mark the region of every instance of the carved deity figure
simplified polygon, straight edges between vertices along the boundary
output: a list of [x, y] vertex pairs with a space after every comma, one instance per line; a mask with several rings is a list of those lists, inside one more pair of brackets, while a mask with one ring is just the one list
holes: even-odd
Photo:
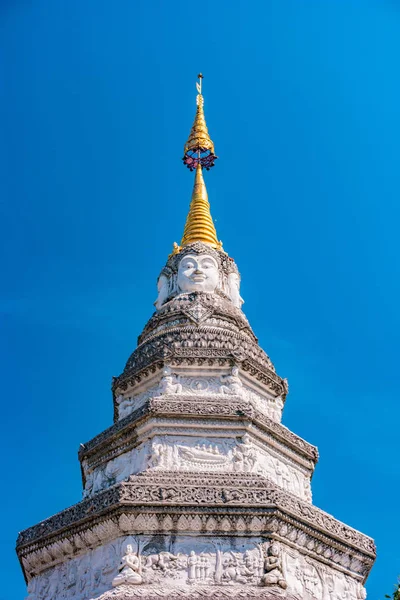
[[177, 394], [182, 392], [182, 385], [178, 382], [178, 378], [171, 371], [170, 367], [166, 366], [163, 371], [163, 376], [160, 382], [159, 387], [159, 394]]
[[262, 580], [264, 586], [278, 586], [284, 589], [288, 587], [283, 575], [282, 568], [280, 545], [276, 542], [273, 542], [270, 546], [264, 563], [265, 573]]
[[164, 572], [176, 567], [179, 556], [166, 551], [164, 551], [157, 554], [153, 554], [146, 557], [146, 561], [145, 568], [151, 568], [155, 569], [157, 568]]
[[270, 417], [276, 422], [280, 423], [282, 416], [282, 412], [284, 405], [284, 403], [281, 396], [277, 396], [272, 404]]
[[239, 395], [242, 393], [243, 385], [241, 380], [239, 376], [239, 371], [238, 367], [234, 366], [231, 370], [230, 374], [226, 376], [221, 376], [220, 380], [222, 384], [219, 389], [219, 393], [234, 395]]
[[83, 498], [85, 498], [89, 496], [93, 492], [94, 482], [94, 471], [89, 471], [86, 475], [85, 483], [85, 487], [83, 493]]
[[254, 575], [254, 571], [250, 569], [243, 564], [239, 565], [237, 559], [233, 555], [224, 559], [223, 564], [223, 568], [222, 581], [226, 583], [239, 583], [246, 584], [248, 581], [248, 577], [252, 577]]
[[229, 296], [234, 306], [240, 309], [244, 301], [240, 295], [240, 278], [238, 274], [233, 272], [228, 275], [228, 282]]
[[148, 459], [148, 468], [156, 468], [163, 466], [165, 451], [166, 452], [164, 445], [160, 443], [152, 443], [151, 450], [151, 454]]
[[166, 275], [162, 273], [159, 278], [157, 283], [158, 295], [157, 299], [154, 303], [157, 310], [160, 310], [162, 306], [165, 302], [169, 294], [169, 280]]
[[137, 585], [142, 583], [142, 577], [140, 573], [140, 560], [138, 556], [134, 553], [131, 545], [127, 545], [126, 554], [122, 558], [119, 567], [119, 574], [113, 579], [112, 584], [115, 587], [125, 584]]
[[116, 399], [116, 403], [118, 404], [118, 413], [119, 419], [121, 419], [127, 416], [132, 410], [133, 406], [133, 402], [132, 398], [124, 398], [124, 396], [123, 395], [119, 395]]
[[181, 260], [178, 267], [178, 272], [177, 281], [179, 292], [214, 292], [218, 285], [219, 281], [219, 271], [216, 259], [210, 255], [206, 254], [198, 255], [185, 255]]
[[196, 553], [192, 550], [188, 558], [188, 582], [191, 583], [195, 583], [196, 579], [196, 568], [198, 560]]
[[252, 445], [250, 440], [250, 436], [246, 433], [242, 439], [243, 441], [234, 448], [232, 453], [234, 466], [234, 471], [246, 472], [250, 472], [253, 470], [257, 460], [257, 455]]

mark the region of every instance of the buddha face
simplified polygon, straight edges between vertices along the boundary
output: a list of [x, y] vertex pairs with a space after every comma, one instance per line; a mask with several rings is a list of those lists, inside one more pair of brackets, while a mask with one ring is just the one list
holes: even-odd
[[205, 254], [200, 255], [187, 255], [183, 257], [179, 264], [178, 271], [178, 277], [177, 282], [181, 291], [186, 292], [192, 292], [196, 291], [207, 292], [214, 292], [219, 282], [219, 271], [217, 262], [212, 256]]

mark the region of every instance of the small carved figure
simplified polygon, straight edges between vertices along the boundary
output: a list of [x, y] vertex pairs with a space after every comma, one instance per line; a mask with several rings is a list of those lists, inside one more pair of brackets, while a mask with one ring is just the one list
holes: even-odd
[[159, 278], [157, 284], [158, 296], [154, 304], [157, 310], [160, 310], [162, 306], [165, 302], [169, 294], [169, 279], [163, 272]]
[[229, 296], [232, 302], [239, 310], [244, 302], [240, 295], [240, 278], [238, 274], [233, 272], [228, 275], [228, 282]]
[[233, 366], [231, 370], [231, 374], [226, 376], [221, 376], [220, 380], [222, 384], [219, 389], [219, 393], [234, 395], [239, 395], [242, 393], [243, 385], [241, 380], [239, 376], [239, 370], [237, 366]]
[[195, 553], [196, 552], [192, 550], [188, 559], [188, 582], [192, 584], [195, 583], [196, 579], [196, 570], [198, 559], [198, 558]]
[[281, 396], [278, 396], [275, 400], [272, 406], [272, 412], [271, 417], [274, 421], [279, 423], [281, 420], [282, 416], [282, 412], [284, 404]]
[[242, 583], [246, 584], [248, 580], [246, 576], [252, 576], [254, 573], [245, 566], [239, 566], [236, 558], [232, 556], [227, 558], [223, 561], [223, 565], [224, 569], [222, 576], [222, 582], [231, 584], [236, 582], [237, 583]]
[[232, 452], [234, 467], [235, 471], [247, 472], [251, 472], [254, 468], [257, 460], [257, 456], [255, 451], [252, 446], [249, 435], [245, 434], [242, 438], [243, 442], [239, 444], [234, 448]]
[[132, 412], [133, 404], [133, 399], [129, 397], [125, 399], [123, 395], [119, 395], [116, 399], [116, 403], [118, 404], [118, 413], [119, 419], [122, 419]]
[[284, 578], [282, 571], [282, 564], [280, 556], [280, 546], [277, 542], [273, 542], [269, 547], [267, 556], [264, 563], [265, 572], [266, 572], [262, 579], [263, 585], [268, 586], [272, 586], [277, 585], [283, 589], [287, 589], [287, 584]]
[[140, 573], [140, 560], [138, 556], [134, 553], [131, 545], [127, 545], [126, 554], [122, 558], [119, 567], [119, 574], [113, 579], [112, 584], [115, 588], [116, 587], [123, 584], [128, 584], [137, 585], [142, 583], [142, 577]]
[[146, 565], [145, 563], [146, 568], [158, 568], [162, 571], [165, 571], [171, 567], [173, 562], [178, 560], [179, 556], [165, 551], [158, 554], [150, 555], [146, 557]]
[[152, 452], [148, 460], [148, 468], [157, 468], [162, 466], [164, 457], [165, 451], [163, 444], [159, 443], [153, 443], [151, 449]]
[[182, 385], [178, 382], [178, 378], [172, 373], [170, 367], [166, 366], [163, 371], [163, 377], [160, 382], [159, 389], [159, 394], [177, 394], [182, 392]]

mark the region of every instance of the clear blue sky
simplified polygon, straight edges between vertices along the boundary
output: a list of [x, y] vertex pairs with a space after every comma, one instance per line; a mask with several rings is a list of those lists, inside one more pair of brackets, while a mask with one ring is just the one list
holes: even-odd
[[0, 141], [1, 263], [2, 475], [0, 552], [1, 600], [23, 599], [25, 586], [13, 549], [17, 532], [80, 500], [81, 492], [77, 447], [112, 423], [111, 376], [120, 373], [151, 311], [156, 295], [156, 278], [174, 242], [180, 239], [190, 198], [192, 177], [179, 160], [195, 111], [195, 77], [203, 71], [207, 121], [220, 158], [206, 181], [219, 236], [241, 269], [245, 313], [280, 375], [289, 378], [290, 390], [283, 423], [319, 448], [321, 456], [313, 481], [315, 504], [376, 539], [379, 556], [367, 585], [370, 600], [380, 600], [391, 591], [400, 571], [399, 466], [399, 279], [400, 5], [395, 1], [344, 0], [204, 1], [2, 0], [0, 10]]

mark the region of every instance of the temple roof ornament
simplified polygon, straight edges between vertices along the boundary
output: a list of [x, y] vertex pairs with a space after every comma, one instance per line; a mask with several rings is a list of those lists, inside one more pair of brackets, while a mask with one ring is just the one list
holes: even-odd
[[218, 250], [222, 250], [222, 242], [218, 240], [216, 231], [210, 211], [208, 196], [202, 172], [203, 168], [207, 170], [213, 166], [217, 157], [214, 153], [214, 145], [208, 133], [203, 110], [204, 100], [202, 94], [202, 84], [203, 74], [198, 75], [199, 81], [196, 85], [198, 91], [197, 100], [197, 109], [194, 123], [185, 146], [184, 162], [191, 171], [196, 170], [195, 178], [190, 207], [184, 230], [183, 236], [180, 246], [175, 242], [172, 255], [180, 252], [182, 248], [196, 242], [202, 242]]
[[222, 242], [218, 241], [217, 234], [210, 211], [210, 206], [207, 192], [202, 172], [202, 168], [199, 163], [196, 168], [195, 180], [192, 195], [190, 207], [185, 226], [181, 244], [181, 248], [195, 242], [203, 242], [218, 250], [222, 249]]
[[185, 145], [183, 160], [184, 164], [192, 171], [199, 165], [208, 170], [215, 165], [214, 163], [217, 158], [214, 151], [214, 145], [209, 135], [205, 119], [203, 105], [204, 107], [204, 99], [202, 95], [202, 82], [203, 76], [200, 72], [198, 76], [199, 80], [196, 84], [198, 94], [196, 100], [197, 108], [194, 122], [188, 139]]

